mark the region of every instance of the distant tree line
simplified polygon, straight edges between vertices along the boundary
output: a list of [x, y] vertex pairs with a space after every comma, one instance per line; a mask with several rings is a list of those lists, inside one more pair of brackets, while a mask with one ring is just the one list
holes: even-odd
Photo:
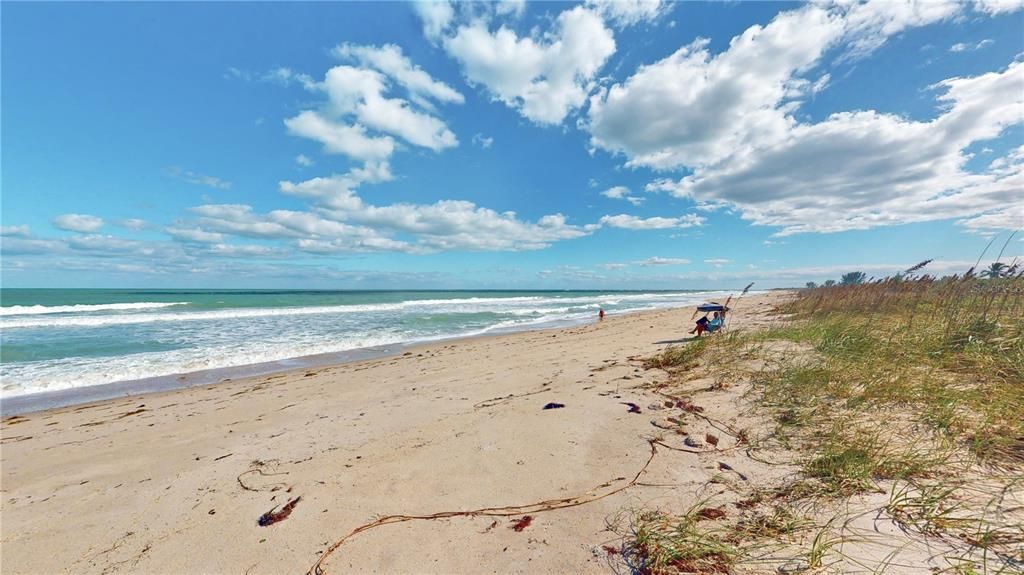
[[[805, 288], [812, 289], [819, 287], [832, 287], [837, 285], [841, 285], [845, 286], [862, 284], [867, 281], [867, 277], [865, 273], [860, 271], [852, 271], [842, 275], [839, 281], [831, 279], [825, 281], [820, 285], [812, 281], [805, 284]], [[995, 279], [1013, 276], [1019, 270], [1017, 265], [1011, 266], [1001, 262], [993, 262], [985, 269], [980, 272], [979, 276], [983, 278]], [[895, 275], [892, 278], [898, 281], [904, 278], [904, 276], [914, 274], [933, 260], [927, 260], [914, 266], [906, 271]]]

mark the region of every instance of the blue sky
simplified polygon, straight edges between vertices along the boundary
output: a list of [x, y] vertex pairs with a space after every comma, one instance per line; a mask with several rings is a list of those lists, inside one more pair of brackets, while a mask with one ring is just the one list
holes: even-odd
[[[891, 1], [833, 5], [754, 2], [708, 3], [635, 0], [610, 3], [5, 3], [2, 24], [2, 282], [5, 287], [609, 288], [684, 288], [803, 285], [858, 268], [879, 276], [934, 257], [933, 273], [963, 272], [995, 235], [997, 246], [1024, 222], [1024, 18], [1020, 0], [914, 4]], [[1013, 238], [1002, 259], [1022, 256], [1024, 243]]]

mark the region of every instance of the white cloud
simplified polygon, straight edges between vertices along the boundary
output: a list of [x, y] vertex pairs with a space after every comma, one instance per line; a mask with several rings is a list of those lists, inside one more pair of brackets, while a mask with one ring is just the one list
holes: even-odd
[[164, 173], [170, 176], [181, 180], [191, 184], [199, 185], [222, 190], [226, 190], [230, 189], [232, 185], [230, 181], [227, 181], [217, 177], [186, 170], [176, 166], [172, 166], [164, 169]]
[[[360, 184], [391, 179], [386, 165], [368, 165], [343, 174], [295, 182], [284, 181], [279, 184], [281, 192], [313, 200], [313, 212], [277, 210], [264, 214], [255, 213], [248, 205], [203, 205], [191, 209], [198, 218], [199, 229], [209, 232], [264, 239], [292, 240], [296, 249], [309, 253], [322, 254], [368, 251], [398, 251], [416, 253], [456, 250], [473, 251], [511, 251], [541, 249], [557, 241], [585, 236], [596, 230], [597, 225], [579, 226], [569, 224], [561, 214], [546, 215], [532, 222], [520, 219], [514, 212], [499, 212], [465, 201], [443, 200], [430, 204], [411, 204], [371, 205], [354, 193]], [[399, 234], [411, 237], [412, 241], [397, 238]]]
[[71, 213], [60, 215], [54, 218], [52, 222], [55, 227], [63, 230], [84, 233], [90, 233], [95, 232], [103, 226], [104, 222], [101, 218], [92, 215], [78, 214]]
[[315, 162], [310, 158], [303, 154], [299, 154], [294, 158], [297, 164], [303, 167], [308, 167], [313, 166]]
[[992, 39], [985, 39], [975, 43], [956, 43], [949, 48], [949, 52], [955, 52], [973, 51], [981, 49], [993, 43]]
[[499, 0], [494, 3], [494, 7], [495, 13], [500, 16], [507, 16], [518, 17], [522, 16], [526, 9], [526, 0]]
[[31, 235], [29, 226], [25, 225], [20, 225], [18, 226], [4, 226], [0, 227], [0, 236], [9, 237], [28, 237]]
[[210, 232], [197, 228], [187, 228], [169, 227], [164, 230], [175, 240], [181, 242], [214, 244], [224, 242], [224, 237], [222, 233]]
[[240, 204], [207, 204], [191, 208], [192, 212], [198, 216], [201, 229], [251, 238], [266, 239], [296, 238], [302, 235], [280, 224], [258, 214], [253, 211], [251, 206]]
[[478, 133], [473, 136], [472, 141], [474, 144], [479, 146], [484, 149], [489, 149], [493, 144], [495, 140], [491, 137], [487, 137], [482, 134]]
[[658, 62], [642, 67], [626, 80], [590, 97], [589, 122], [591, 146], [627, 156], [627, 165], [664, 169], [699, 166], [719, 161], [744, 146], [768, 145], [783, 138], [796, 121], [791, 117], [803, 97], [825, 89], [830, 77], [819, 72], [816, 77], [807, 77], [830, 49], [843, 45], [846, 58], [863, 57], [900, 31], [953, 17], [963, 6], [953, 3], [911, 3], [879, 0], [862, 3], [811, 5], [781, 13], [765, 26], [755, 25], [733, 38], [727, 50], [713, 56], [708, 50], [709, 40], [700, 38]]
[[633, 215], [621, 214], [613, 216], [607, 215], [598, 220], [601, 225], [617, 228], [636, 230], [668, 229], [677, 228], [686, 228], [704, 225], [705, 218], [694, 214], [689, 214], [676, 218], [662, 217], [641, 218]]
[[709, 264], [717, 268], [720, 268], [725, 265], [732, 262], [728, 259], [716, 258], [711, 259], [705, 259], [703, 263]]
[[974, 9], [980, 12], [984, 12], [994, 16], [1004, 14], [1015, 12], [1024, 8], [1024, 0], [974, 0]]
[[782, 139], [766, 149], [741, 149], [719, 163], [700, 168], [678, 182], [661, 182], [660, 189], [699, 201], [726, 202], [739, 208], [744, 218], [758, 224], [782, 227], [780, 235], [803, 232], [828, 232], [910, 222], [965, 217], [1020, 204], [1020, 190], [1024, 188], [1024, 156], [1019, 149], [993, 162], [982, 174], [963, 171], [968, 158], [963, 151], [970, 143], [996, 138], [1006, 127], [1024, 122], [1021, 112], [1024, 107], [1024, 62], [1014, 62], [1004, 70], [970, 78], [955, 78], [938, 83], [934, 89], [945, 91], [938, 98], [946, 110], [934, 120], [922, 122], [870, 111], [837, 113], [817, 124], [795, 124]]
[[682, 258], [675, 258], [659, 257], [655, 256], [640, 260], [622, 263], [607, 263], [599, 265], [604, 269], [611, 270], [625, 269], [632, 266], [649, 267], [660, 267], [686, 265], [692, 262], [688, 259]]
[[445, 83], [436, 80], [404, 56], [400, 47], [391, 43], [381, 46], [363, 46], [345, 43], [337, 46], [332, 50], [332, 54], [341, 59], [354, 60], [364, 67], [372, 68], [388, 76], [414, 94], [431, 98], [443, 103], [463, 104], [464, 96]]
[[628, 196], [629, 192], [629, 188], [622, 186], [615, 186], [604, 191], [600, 194], [608, 198], [617, 199], [624, 199]]
[[1007, 126], [1022, 123], [1022, 65], [1014, 62], [1005, 70], [971, 78], [956, 78], [934, 85], [942, 111], [934, 121], [917, 121], [872, 111], [840, 112], [818, 123], [800, 123], [794, 116], [802, 98], [828, 84], [828, 77], [814, 70], [828, 50], [837, 50], [844, 58], [861, 57], [901, 30], [951, 18], [964, 8], [962, 4], [909, 5], [897, 2], [869, 2], [861, 4], [811, 5], [777, 15], [767, 26], [753, 26], [733, 40], [724, 52], [711, 56], [705, 40], [698, 40], [591, 98], [589, 127], [592, 145], [626, 156], [626, 166], [671, 170], [689, 168], [693, 173], [677, 182], [662, 180], [648, 186], [648, 191], [664, 190], [712, 209], [729, 205], [753, 223], [782, 227], [781, 234], [838, 231], [913, 221], [961, 217], [990, 211], [1012, 200], [1013, 186], [1019, 185], [1020, 165], [976, 175], [964, 172], [967, 156], [962, 150], [972, 143], [997, 137]]
[[137, 218], [127, 218], [116, 221], [115, 225], [129, 230], [136, 231], [142, 230], [148, 226], [148, 222], [145, 220]]
[[433, 41], [438, 40], [449, 26], [455, 15], [453, 5], [447, 0], [417, 0], [413, 2], [413, 8], [422, 20], [424, 36]]
[[318, 203], [330, 208], [343, 209], [361, 205], [361, 200], [354, 195], [354, 191], [363, 183], [378, 183], [388, 181], [393, 178], [387, 163], [367, 163], [364, 167], [351, 170], [347, 173], [342, 175], [335, 174], [328, 177], [317, 177], [296, 184], [289, 181], [279, 182], [279, 188], [283, 193], [314, 200]]
[[651, 257], [634, 263], [643, 266], [672, 266], [689, 264], [690, 260], [682, 258]]
[[366, 161], [376, 161], [388, 158], [394, 152], [394, 141], [390, 136], [373, 137], [367, 135], [365, 127], [358, 124], [351, 125], [335, 122], [325, 118], [315, 111], [307, 110], [294, 117], [285, 120], [285, 124], [291, 134], [319, 141], [323, 144], [325, 153], [342, 154], [354, 159]]
[[0, 240], [0, 252], [6, 258], [19, 255], [53, 255], [68, 251], [67, 245], [64, 241], [60, 240], [4, 235]]
[[792, 76], [813, 64], [843, 30], [839, 18], [820, 8], [810, 6], [800, 10], [781, 14], [765, 27], [754, 26], [733, 40], [728, 50], [713, 57], [707, 49], [708, 39], [698, 39], [663, 60], [641, 68], [624, 82], [590, 98], [589, 125], [593, 146], [628, 156], [627, 165], [665, 169], [706, 164], [720, 159], [747, 142], [771, 140], [781, 137], [792, 122], [777, 106], [793, 87]]
[[584, 102], [596, 73], [615, 51], [615, 42], [612, 34], [598, 14], [581, 6], [563, 11], [557, 18], [553, 29], [545, 34], [536, 33], [522, 38], [504, 25], [492, 33], [485, 18], [458, 27], [455, 33], [444, 41], [445, 50], [460, 63], [469, 82], [485, 87], [492, 97], [519, 111], [523, 116], [539, 124], [557, 124]]
[[247, 258], [256, 257], [283, 257], [287, 255], [287, 251], [280, 248], [276, 248], [271, 246], [255, 245], [221, 244], [211, 244], [204, 250], [204, 254], [216, 257], [243, 257]]
[[880, 47], [891, 37], [909, 28], [923, 26], [954, 18], [967, 6], [961, 2], [949, 1], [878, 0], [869, 0], [863, 3], [837, 3], [835, 9], [842, 13], [845, 27], [843, 40], [847, 43], [846, 52], [840, 60], [846, 60], [862, 58]]
[[624, 200], [635, 206], [638, 206], [643, 203], [644, 198], [629, 195], [629, 189], [623, 186], [616, 186], [604, 191], [600, 194], [608, 198]]
[[291, 133], [323, 142], [326, 152], [344, 154], [354, 159], [367, 161], [388, 159], [394, 149], [394, 141], [388, 136], [367, 136], [367, 128], [399, 137], [411, 144], [437, 151], [456, 146], [458, 142], [455, 136], [440, 119], [418, 109], [405, 99], [385, 97], [390, 87], [385, 76], [375, 70], [344, 65], [329, 69], [321, 86], [330, 100], [319, 110], [307, 110], [292, 118], [286, 119], [285, 123]]
[[278, 67], [262, 75], [260, 79], [266, 82], [271, 82], [279, 84], [283, 86], [287, 86], [293, 83], [297, 83], [307, 90], [313, 91], [319, 87], [317, 83], [312, 77], [307, 74], [294, 72], [290, 68], [284, 67]]
[[654, 0], [586, 0], [586, 5], [594, 9], [607, 18], [620, 26], [629, 26], [644, 22], [650, 22], [655, 20], [670, 9], [670, 1]]

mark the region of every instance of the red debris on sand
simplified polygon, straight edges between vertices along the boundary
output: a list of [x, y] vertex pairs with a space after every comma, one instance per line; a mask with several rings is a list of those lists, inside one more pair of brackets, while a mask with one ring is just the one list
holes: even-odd
[[705, 438], [706, 442], [712, 445], [713, 446], [717, 446], [719, 441], [717, 437], [716, 436], [709, 433], [707, 433]]
[[511, 528], [517, 532], [521, 532], [526, 528], [531, 525], [533, 519], [531, 515], [527, 515], [517, 520], [513, 519], [511, 520], [514, 524]]
[[698, 512], [698, 516], [702, 519], [708, 519], [712, 520], [719, 519], [725, 517], [726, 513], [723, 509], [717, 508], [703, 508]]
[[273, 509], [260, 516], [258, 520], [258, 525], [264, 527], [269, 526], [273, 524], [287, 519], [290, 514], [296, 505], [301, 500], [301, 496], [291, 500], [278, 510]]
[[704, 411], [703, 407], [695, 404], [687, 400], [681, 400], [676, 403], [677, 407], [689, 412], [694, 413], [700, 413]]
[[608, 545], [603, 545], [602, 548], [606, 553], [609, 556], [611, 556], [619, 554], [619, 549]]

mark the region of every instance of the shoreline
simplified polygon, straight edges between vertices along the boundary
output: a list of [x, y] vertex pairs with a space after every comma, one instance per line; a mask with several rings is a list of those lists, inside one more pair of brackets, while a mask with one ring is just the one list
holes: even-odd
[[[69, 572], [91, 574], [212, 572], [262, 574], [306, 571], [324, 555], [326, 573], [603, 572], [609, 568], [600, 546], [610, 540], [607, 521], [635, 504], [676, 505], [698, 496], [695, 489], [720, 473], [713, 463], [722, 460], [750, 474], [755, 472], [732, 451], [708, 453], [709, 460], [665, 449], [652, 464], [651, 420], [666, 415], [659, 397], [648, 389], [664, 376], [659, 370], [643, 370], [642, 362], [667, 346], [689, 341], [690, 310], [675, 308], [608, 317], [605, 322], [417, 345], [396, 355], [11, 416], [0, 421], [4, 572], [14, 574]], [[769, 314], [780, 293], [767, 293], [736, 301], [729, 329], [757, 328], [775, 321]], [[377, 516], [467, 512], [443, 521], [414, 521], [371, 530], [325, 556], [330, 544]], [[528, 511], [495, 517], [475, 515], [470, 510], [522, 505], [583, 496], [589, 503], [546, 512]], [[739, 406], [727, 401], [705, 404], [710, 413], [738, 428], [746, 426]], [[259, 517], [297, 500], [287, 521], [261, 527]], [[643, 467], [645, 485], [623, 487]], [[512, 529], [528, 513], [528, 527]]]
[[[583, 325], [597, 320], [595, 311], [594, 316], [554, 318], [508, 326], [498, 324], [442, 335], [388, 342], [340, 350], [293, 355], [274, 359], [199, 369], [195, 368], [141, 377], [132, 377], [111, 381], [51, 389], [38, 389], [5, 397], [0, 393], [0, 418], [56, 408], [219, 383], [224, 381], [277, 374], [294, 370], [315, 368], [366, 360], [400, 353], [412, 346], [521, 332], [539, 331]], [[690, 306], [688, 302], [681, 306], [637, 308], [610, 311], [610, 315], [617, 316], [660, 311]], [[691, 295], [719, 296], [725, 297], [724, 293], [695, 289]], [[752, 292], [750, 296], [759, 295], [767, 292]], [[664, 293], [676, 293], [672, 289]]]
[[[151, 394], [212, 385], [313, 369], [338, 366], [394, 356], [421, 346], [522, 333], [550, 331], [595, 323], [599, 320], [554, 320], [549, 322], [520, 329], [513, 327], [495, 329], [484, 333], [457, 335], [345, 350], [334, 352], [299, 356], [271, 361], [111, 382], [102, 384], [17, 395], [6, 399], [0, 398], [0, 418], [15, 416], [124, 398], [140, 397]], [[631, 311], [615, 315], [619, 317], [685, 309], [680, 307]]]

